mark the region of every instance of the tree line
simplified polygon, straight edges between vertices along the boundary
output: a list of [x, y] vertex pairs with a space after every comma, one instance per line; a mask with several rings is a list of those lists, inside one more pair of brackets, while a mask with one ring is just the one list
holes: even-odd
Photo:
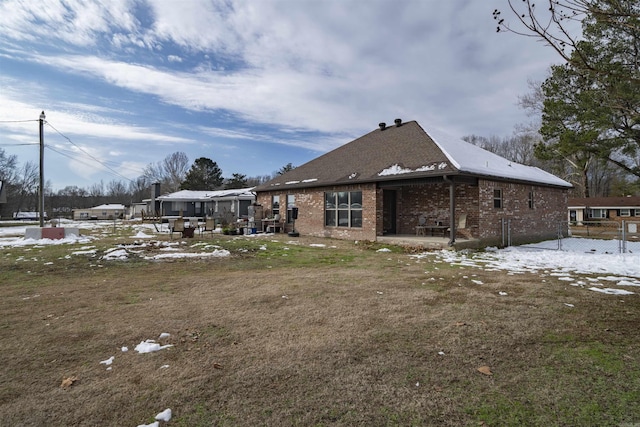
[[[140, 177], [129, 181], [113, 180], [106, 183], [102, 181], [94, 183], [87, 187], [69, 186], [53, 192], [50, 180], [45, 183], [45, 211], [51, 217], [70, 217], [73, 210], [94, 207], [102, 204], [113, 203], [128, 205], [151, 197], [151, 184], [160, 183], [162, 194], [183, 190], [216, 190], [254, 187], [294, 168], [291, 162], [270, 175], [248, 177], [243, 174], [235, 173], [224, 179], [222, 171], [214, 160], [203, 157], [197, 158], [190, 167], [187, 155], [182, 152], [175, 152], [161, 161], [148, 164]], [[8, 154], [0, 147], [0, 177], [6, 193], [7, 202], [0, 205], [0, 218], [12, 218], [15, 212], [36, 212], [38, 208], [39, 178], [39, 167], [31, 161], [20, 165], [17, 156]]]

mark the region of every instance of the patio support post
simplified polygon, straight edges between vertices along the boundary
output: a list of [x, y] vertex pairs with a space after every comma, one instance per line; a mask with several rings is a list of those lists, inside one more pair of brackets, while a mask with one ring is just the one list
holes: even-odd
[[450, 237], [449, 246], [452, 246], [455, 242], [456, 229], [455, 214], [455, 208], [456, 204], [455, 195], [455, 184], [454, 180], [444, 175], [443, 177], [444, 181], [449, 183], [450, 212], [449, 213], [450, 219], [449, 217], [450, 229]]

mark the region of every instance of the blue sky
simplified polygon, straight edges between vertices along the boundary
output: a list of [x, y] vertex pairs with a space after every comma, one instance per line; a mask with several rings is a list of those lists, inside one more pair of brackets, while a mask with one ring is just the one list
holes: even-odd
[[249, 176], [269, 175], [288, 163], [297, 166], [377, 128], [379, 122], [393, 123], [394, 119], [416, 120], [427, 130], [435, 127], [454, 135], [508, 136], [517, 126], [533, 120], [517, 107], [518, 97], [529, 92], [528, 80], [543, 80], [557, 57], [549, 48], [530, 39], [497, 32], [491, 13], [497, 7], [506, 14], [507, 0], [108, 0], [47, 0], [32, 2], [0, 0], [0, 147], [20, 160], [38, 162], [38, 115], [45, 110], [45, 177], [55, 191], [71, 184], [87, 188], [94, 182], [133, 179], [141, 175], [144, 167], [180, 150], [186, 153], [191, 163], [200, 156], [216, 161], [226, 178], [237, 172]]

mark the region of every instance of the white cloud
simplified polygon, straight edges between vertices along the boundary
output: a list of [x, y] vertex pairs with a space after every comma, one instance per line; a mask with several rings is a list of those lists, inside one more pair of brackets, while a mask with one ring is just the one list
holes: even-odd
[[[472, 134], [487, 136], [508, 134], [527, 116], [516, 107], [517, 97], [528, 92], [527, 79], [543, 79], [551, 62], [557, 59], [549, 48], [512, 34], [497, 34], [491, 14], [497, 2], [394, 0], [300, 2], [239, 0], [190, 1], [156, 0], [144, 3], [133, 0], [50, 0], [44, 8], [41, 4], [8, 0], [0, 3], [0, 59], [53, 77], [45, 82], [10, 74], [0, 61], [0, 83], [11, 82], [0, 94], [0, 115], [34, 117], [44, 108], [63, 133], [104, 140], [129, 141], [129, 158], [134, 152], [164, 157], [164, 153], [148, 151], [148, 144], [212, 146], [234, 140], [323, 152], [375, 128], [380, 121], [417, 120], [426, 128], [440, 127], [457, 136]], [[3, 129], [12, 129], [7, 139], [20, 140], [28, 131], [0, 124]], [[156, 109], [174, 109], [168, 120], [148, 118]], [[72, 91], [64, 92], [64, 79], [77, 81]], [[212, 127], [208, 118], [224, 116], [224, 123]]]
[[95, 45], [100, 36], [115, 28], [128, 31], [134, 30], [137, 21], [132, 11], [135, 1], [131, 0], [111, 0], [107, 2], [92, 0], [49, 0], [45, 3], [39, 2], [25, 2], [14, 0], [6, 0], [0, 4], [0, 24], [5, 35], [17, 40], [38, 41], [41, 45], [58, 39], [71, 44], [81, 46], [88, 46]]

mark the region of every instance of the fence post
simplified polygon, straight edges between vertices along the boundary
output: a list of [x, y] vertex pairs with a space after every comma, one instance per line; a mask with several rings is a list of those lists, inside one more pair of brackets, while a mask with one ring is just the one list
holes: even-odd
[[623, 220], [621, 222], [622, 227], [621, 234], [621, 239], [622, 253], [626, 253], [626, 228], [626, 222], [627, 221]]
[[557, 226], [557, 230], [558, 240], [557, 249], [560, 250], [562, 249], [563, 229], [563, 224], [562, 222], [558, 222]]

